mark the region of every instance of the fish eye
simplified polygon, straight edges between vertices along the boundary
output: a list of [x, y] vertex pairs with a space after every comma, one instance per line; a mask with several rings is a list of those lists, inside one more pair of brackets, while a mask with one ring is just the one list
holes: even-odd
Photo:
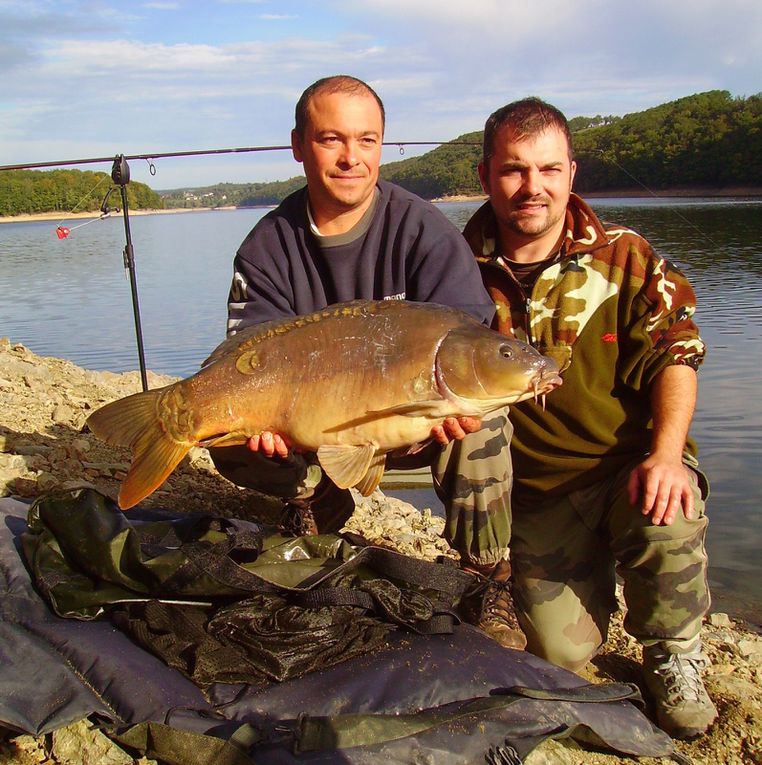
[[508, 346], [502, 346], [500, 349], [500, 353], [503, 358], [511, 358], [513, 354], [511, 350]]

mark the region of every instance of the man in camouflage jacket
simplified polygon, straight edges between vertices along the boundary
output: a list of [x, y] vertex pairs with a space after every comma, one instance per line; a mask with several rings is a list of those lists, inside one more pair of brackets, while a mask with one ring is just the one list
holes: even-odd
[[694, 322], [695, 296], [686, 278], [636, 233], [620, 226], [603, 225], [585, 202], [570, 191], [576, 169], [568, 124], [560, 111], [538, 99], [525, 99], [497, 110], [486, 123], [479, 175], [489, 201], [473, 216], [464, 230], [497, 308], [494, 326], [502, 333], [530, 343], [560, 363], [564, 385], [549, 395], [545, 407], [531, 400], [511, 407], [513, 472], [511, 556], [514, 600], [531, 652], [574, 670], [581, 668], [605, 641], [610, 614], [616, 608], [614, 570], [623, 579], [627, 630], [642, 643], [647, 686], [653, 698], [659, 723], [674, 736], [689, 737], [702, 733], [717, 715], [698, 672], [708, 663], [700, 648], [700, 626], [709, 604], [706, 569], [704, 500], [709, 492], [688, 434], [696, 399], [696, 372], [705, 351]]

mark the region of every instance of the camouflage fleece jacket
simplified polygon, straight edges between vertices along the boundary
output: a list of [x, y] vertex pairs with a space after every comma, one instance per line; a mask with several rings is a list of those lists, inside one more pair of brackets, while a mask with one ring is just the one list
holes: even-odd
[[[485, 284], [498, 307], [492, 328], [530, 343], [560, 364], [564, 385], [548, 394], [546, 409], [532, 399], [510, 407], [515, 431], [512, 447], [516, 489], [557, 495], [590, 485], [650, 450], [651, 426], [649, 388], [656, 375], [669, 365], [686, 364], [697, 369], [706, 350], [692, 319], [695, 309], [695, 294], [685, 277], [671, 263], [656, 255], [646, 240], [627, 228], [602, 223], [583, 200], [572, 193], [566, 215], [566, 230], [559, 258], [551, 259], [534, 284], [531, 295], [526, 295], [496, 250], [496, 224], [489, 201], [480, 208], [463, 231], [478, 261]], [[693, 454], [696, 448], [689, 442], [686, 449]]]

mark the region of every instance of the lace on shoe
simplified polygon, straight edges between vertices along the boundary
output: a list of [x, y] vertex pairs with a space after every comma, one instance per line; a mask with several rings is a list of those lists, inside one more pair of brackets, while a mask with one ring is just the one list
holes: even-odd
[[290, 500], [285, 505], [278, 523], [278, 528], [281, 533], [288, 536], [295, 536], [316, 535], [318, 531], [311, 509], [309, 500]]
[[510, 580], [501, 581], [494, 579], [488, 579], [485, 584], [484, 597], [480, 623], [486, 623], [495, 622], [506, 625], [513, 629], [520, 629], [513, 604], [512, 585]]
[[698, 646], [691, 651], [684, 653], [670, 653], [661, 651], [653, 647], [644, 651], [645, 682], [654, 702], [658, 725], [675, 738], [691, 738], [704, 733], [717, 717], [717, 710], [706, 690], [700, 672], [710, 665], [709, 660]]
[[526, 646], [526, 639], [516, 616], [512, 594], [512, 585], [509, 574], [496, 576], [499, 570], [497, 566], [488, 576], [478, 572], [479, 582], [468, 598], [470, 602], [469, 614], [465, 620], [477, 626], [484, 632], [505, 647], [523, 650]]
[[653, 673], [662, 677], [666, 700], [671, 704], [677, 704], [687, 701], [701, 702], [706, 695], [700, 672], [710, 665], [707, 657], [700, 653], [691, 652], [684, 654], [666, 654], [660, 655], [658, 660], [651, 669]]

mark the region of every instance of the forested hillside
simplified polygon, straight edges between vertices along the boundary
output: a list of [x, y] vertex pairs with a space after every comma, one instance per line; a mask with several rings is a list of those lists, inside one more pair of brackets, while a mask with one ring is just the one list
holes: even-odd
[[[98, 211], [111, 185], [111, 176], [103, 172], [83, 171], [70, 169], [48, 171], [18, 170], [0, 172], [0, 215], [5, 216], [59, 211], [63, 214], [78, 212]], [[142, 183], [131, 182], [126, 186], [129, 207], [137, 209], [160, 209], [164, 207], [163, 199], [148, 186]], [[117, 194], [108, 201], [111, 207], [121, 206], [121, 195]]]
[[580, 191], [635, 188], [642, 184], [652, 189], [701, 187], [710, 189], [737, 186], [762, 186], [762, 94], [744, 98], [733, 98], [727, 91], [711, 91], [681, 99], [642, 112], [629, 115], [608, 125], [582, 130], [573, 135], [580, 167], [576, 185]]
[[[744, 98], [733, 98], [727, 91], [713, 91], [685, 98], [621, 118], [613, 117], [576, 118], [570, 121], [578, 164], [575, 188], [581, 192], [680, 188], [719, 189], [727, 187], [762, 187], [762, 94]], [[427, 198], [481, 193], [475, 168], [481, 156], [481, 131], [459, 136], [458, 142], [477, 142], [478, 146], [444, 145], [420, 157], [384, 165], [380, 171], [383, 176]]]
[[461, 136], [451, 143], [444, 144], [421, 156], [382, 165], [380, 173], [381, 177], [396, 183], [426, 199], [431, 199], [444, 196], [481, 194], [476, 168], [482, 153], [482, 132], [475, 132]]
[[[576, 117], [570, 120], [579, 168], [574, 188], [582, 192], [683, 189], [717, 190], [730, 187], [762, 187], [762, 94], [746, 97], [732, 97], [727, 91], [712, 91], [683, 98], [642, 112], [620, 116]], [[24, 212], [97, 210], [109, 185], [103, 173], [58, 170], [45, 172], [33, 171], [0, 171], [0, 215], [12, 215]], [[382, 165], [380, 175], [428, 199], [481, 193], [476, 170], [481, 154], [482, 131], [468, 133], [421, 156]], [[302, 175], [284, 181], [242, 184], [222, 183], [213, 186], [165, 191], [159, 196], [144, 184], [132, 183], [127, 186], [131, 208], [177, 208], [273, 205], [306, 182]]]

